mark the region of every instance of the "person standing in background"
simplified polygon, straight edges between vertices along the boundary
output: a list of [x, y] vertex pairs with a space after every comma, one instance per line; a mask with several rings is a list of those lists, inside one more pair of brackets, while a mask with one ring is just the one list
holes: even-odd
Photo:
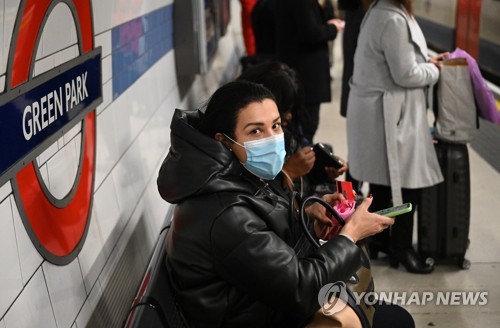
[[256, 49], [254, 35], [252, 27], [251, 18], [251, 14], [254, 7], [258, 0], [240, 0], [241, 6], [241, 12], [242, 30], [245, 47], [247, 56], [255, 55]]
[[340, 112], [343, 117], [346, 117], [347, 109], [347, 102], [350, 88], [349, 85], [349, 81], [352, 75], [354, 63], [354, 54], [356, 49], [358, 37], [362, 20], [367, 9], [373, 0], [338, 0], [339, 9], [344, 10], [345, 28], [342, 42], [343, 52], [343, 60], [344, 64], [343, 68], [341, 92]]
[[[345, 28], [342, 41], [343, 61], [343, 68], [341, 89], [340, 110], [341, 116], [346, 117], [347, 111], [347, 103], [350, 89], [349, 82], [353, 72], [354, 60], [354, 56], [361, 24], [366, 11], [373, 0], [338, 0], [339, 10], [344, 10]], [[351, 182], [358, 195], [362, 195], [362, 181], [355, 180], [348, 170], [346, 173], [346, 180]]]
[[435, 151], [427, 120], [427, 88], [438, 81], [440, 61], [445, 54], [428, 59], [428, 50], [424, 36], [412, 13], [412, 0], [376, 0], [368, 10], [362, 23], [354, 59], [354, 68], [348, 102], [347, 121], [348, 161], [351, 174], [356, 179], [370, 183], [370, 192], [375, 200], [371, 207], [375, 211], [408, 201], [414, 205], [413, 211], [397, 218], [390, 234], [384, 233], [371, 240], [370, 251], [374, 258], [379, 250], [389, 253], [391, 266], [396, 268], [400, 262], [410, 273], [429, 273], [433, 271], [433, 266], [423, 262], [412, 246], [414, 210], [418, 206], [422, 189], [440, 183], [443, 179]]
[[268, 58], [274, 58], [275, 54], [275, 47], [276, 43], [275, 38], [275, 31], [274, 12], [275, 0], [258, 0], [251, 14], [251, 21], [255, 39], [256, 51], [256, 55]]
[[319, 111], [321, 103], [331, 101], [331, 81], [328, 48], [328, 41], [336, 38], [338, 31], [343, 30], [343, 21], [339, 19], [325, 20], [320, 6], [317, 0], [275, 0], [276, 55], [277, 59], [287, 64], [296, 71], [304, 89], [306, 111], [308, 115], [308, 121], [303, 124], [305, 138], [312, 142], [319, 123]]

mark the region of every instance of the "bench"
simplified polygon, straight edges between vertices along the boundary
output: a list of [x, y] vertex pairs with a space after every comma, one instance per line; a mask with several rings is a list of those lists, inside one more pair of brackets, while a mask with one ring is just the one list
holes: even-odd
[[171, 205], [169, 209], [158, 239], [151, 259], [148, 265], [139, 288], [124, 325], [125, 328], [166, 327], [188, 327], [187, 323], [178, 306], [175, 299], [169, 278], [166, 265], [166, 251], [165, 247], [166, 237], [169, 230], [175, 206]]

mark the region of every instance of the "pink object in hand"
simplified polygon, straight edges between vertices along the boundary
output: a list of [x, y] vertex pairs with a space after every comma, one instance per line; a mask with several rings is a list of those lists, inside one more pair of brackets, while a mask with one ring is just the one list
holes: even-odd
[[[344, 220], [346, 222], [347, 222], [352, 214], [355, 210], [355, 201], [353, 200], [347, 200], [338, 204], [333, 207], [337, 212]], [[335, 217], [329, 215], [332, 221], [333, 225], [332, 229], [331, 230], [326, 239], [328, 240], [339, 233], [342, 228], [342, 227]]]
[[[341, 217], [347, 222], [352, 213], [355, 211], [355, 201], [353, 200], [346, 200], [345, 202], [341, 202], [338, 204], [334, 206], [334, 208]], [[333, 224], [336, 225], [340, 226], [340, 224], [336, 219], [332, 217]]]

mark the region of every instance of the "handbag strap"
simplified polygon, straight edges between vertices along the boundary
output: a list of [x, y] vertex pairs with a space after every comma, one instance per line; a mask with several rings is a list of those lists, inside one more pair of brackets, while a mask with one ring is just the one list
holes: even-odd
[[296, 191], [292, 193], [291, 209], [295, 204], [294, 202], [297, 198], [300, 209], [300, 213], [299, 217], [300, 223], [308, 240], [317, 248], [321, 247], [316, 238], [315, 239], [308, 228], [307, 230], [306, 218], [308, 222], [310, 220], [306, 211], [306, 206], [311, 203], [320, 203], [338, 222], [341, 226], [345, 226], [345, 221], [331, 205], [327, 202], [320, 198], [316, 196], [309, 196], [302, 200]]
[[[290, 211], [293, 211], [296, 201], [298, 205], [299, 203], [300, 211], [299, 219], [304, 232], [307, 238], [316, 248], [320, 248], [320, 245], [313, 236], [307, 227], [306, 218], [309, 222], [309, 218], [305, 209], [309, 203], [320, 203], [338, 222], [342, 227], [347, 223], [330, 204], [317, 196], [310, 196], [302, 200], [300, 196], [297, 192], [293, 192], [291, 198]], [[370, 321], [362, 308], [358, 305], [352, 291], [348, 288], [346, 288], [347, 294], [347, 303], [351, 309], [355, 312], [364, 328], [371, 327]], [[350, 278], [348, 282], [355, 283], [357, 282], [351, 280], [360, 280], [356, 273]]]

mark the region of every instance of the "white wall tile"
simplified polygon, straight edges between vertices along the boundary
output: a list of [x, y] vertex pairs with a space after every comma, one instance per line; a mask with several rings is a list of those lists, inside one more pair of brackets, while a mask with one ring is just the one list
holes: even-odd
[[79, 264], [76, 259], [67, 265], [63, 266], [57, 266], [45, 261], [42, 266], [57, 324], [58, 327], [69, 327], [74, 321], [86, 298], [86, 294]]
[[6, 328], [4, 320], [0, 320], [0, 328]]
[[[3, 76], [0, 76], [0, 93], [3, 93], [5, 90], [5, 83], [6, 79], [5, 75], [1, 75]], [[0, 48], [0, 52], [2, 50], [1, 46]], [[0, 55], [1, 57], [1, 53]]]
[[64, 138], [61, 136], [57, 141], [58, 149], [63, 149], [65, 144], [64, 142]]
[[108, 109], [97, 116], [96, 147], [96, 165], [95, 190], [97, 190], [102, 182], [110, 172], [113, 167], [118, 161], [119, 155], [116, 144], [115, 134], [114, 131], [119, 127], [115, 126], [114, 117], [112, 111]]
[[[76, 125], [63, 135], [64, 144], [66, 145], [67, 144], [81, 132], [82, 122], [76, 124]], [[77, 138], [81, 139], [81, 135]]]
[[25, 287], [18, 298], [4, 318], [6, 328], [30, 328], [34, 327], [57, 328], [46, 284], [44, 278], [43, 272], [40, 268]]
[[103, 240], [105, 244], [105, 248], [109, 251], [114, 247], [124, 227], [122, 222], [120, 219], [118, 203], [117, 204], [115, 188], [112, 177], [110, 175], [101, 185], [94, 195], [94, 201], [95, 217], [98, 221]]
[[19, 255], [19, 261], [21, 268], [21, 274], [23, 285], [25, 285], [41, 264], [43, 261], [43, 259], [34, 246], [28, 234], [20, 216], [19, 211], [14, 198], [11, 198], [12, 210], [13, 217], [14, 221], [15, 235], [17, 242], [18, 251]]
[[163, 90], [164, 94], [168, 94], [177, 87], [177, 79], [175, 69], [175, 58], [174, 51], [169, 51], [163, 59], [158, 62], [161, 66], [160, 70], [164, 70], [164, 72], [169, 72], [166, 74], [162, 74], [158, 76], [158, 83], [164, 86]]
[[134, 84], [124, 93], [111, 104], [108, 109], [111, 109], [114, 115], [115, 124], [117, 127], [114, 132], [116, 137], [118, 153], [120, 154], [124, 153], [130, 146], [140, 130], [140, 127], [144, 125], [146, 120], [135, 114], [139, 112], [139, 110], [135, 108], [140, 105], [140, 100], [134, 96], [135, 92], [141, 92], [137, 86], [139, 84]]
[[0, 288], [0, 318], [4, 314], [15, 298], [20, 292], [22, 288], [21, 270], [20, 269], [15, 235], [14, 224], [12, 214], [10, 197], [0, 203]]
[[[0, 66], [0, 75], [4, 75], [6, 71], [6, 67], [7, 66], [3, 65], [4, 60], [2, 59], [8, 54], [3, 55], [5, 50], [3, 46], [3, 38], [4, 38], [3, 34], [4, 22], [4, 8], [5, 2], [4, 0], [0, 0], [0, 26], [2, 30], [2, 33], [0, 33], [0, 59], [1, 57]], [[0, 92], [3, 92], [3, 88], [4, 87], [0, 88]], [[1, 87], [1, 82], [0, 85]]]
[[89, 295], [76, 319], [76, 324], [77, 328], [83, 328], [87, 327], [87, 325], [92, 315], [95, 310], [100, 299], [102, 295], [102, 289], [98, 281], [92, 289]]
[[39, 59], [36, 60], [33, 73], [33, 76], [37, 76], [42, 74], [48, 71], [53, 69], [55, 66], [55, 55], [50, 55], [50, 56]]
[[75, 181], [78, 167], [78, 162], [74, 144], [74, 140], [73, 140], [57, 152], [47, 163], [49, 182], [48, 188], [52, 195], [58, 199], [64, 198], [70, 191]]
[[9, 181], [4, 184], [4, 185], [0, 187], [0, 202], [2, 202], [6, 197], [12, 193], [12, 190], [10, 181]]
[[139, 137], [140, 147], [145, 152], [142, 156], [144, 159], [144, 166], [146, 176], [150, 177], [152, 172], [156, 170], [158, 163], [163, 160], [164, 155], [168, 149], [170, 141], [170, 136], [169, 131], [164, 128], [169, 127], [174, 110], [176, 106], [172, 104], [172, 101], [178, 101], [178, 95], [174, 90], [156, 110], [147, 125], [143, 130]]
[[112, 77], [112, 56], [107, 56], [102, 59], [102, 81], [105, 82], [110, 81], [110, 80]]
[[1, 69], [0, 71], [2, 74], [6, 72], [6, 67], [9, 54], [10, 45], [16, 17], [20, 1], [21, 0], [3, 0], [4, 4], [3, 23], [3, 44], [2, 44], [4, 56], [0, 57], [1, 64], [0, 65]]
[[58, 66], [67, 62], [75, 58], [79, 55], [79, 49], [77, 45], [73, 45], [60, 51], [56, 53], [55, 62], [55, 66]]
[[95, 34], [101, 34], [101, 33], [126, 22], [160, 8], [173, 3], [173, 0], [159, 0], [137, 1], [128, 1], [126, 5], [124, 5], [122, 0], [110, 0], [106, 1], [98, 0], [92, 0], [93, 13]]
[[54, 143], [44, 150], [36, 159], [39, 166], [44, 164], [45, 163], [53, 156], [58, 152], [59, 148], [58, 144], [59, 143], [55, 142]]
[[42, 178], [43, 183], [45, 183], [45, 185], [50, 191], [50, 183], [49, 179], [48, 172], [47, 164], [46, 163], [39, 166], [39, 171]]
[[89, 227], [84, 246], [78, 256], [78, 258], [82, 272], [87, 293], [90, 291], [102, 269], [109, 254], [104, 247], [104, 240], [97, 220], [93, 210], [92, 215], [89, 225]]
[[59, 3], [52, 10], [45, 24], [42, 36], [43, 48], [43, 57], [51, 55], [61, 50], [69, 47], [76, 42], [76, 29], [72, 14], [68, 6], [63, 3]]
[[112, 36], [111, 31], [107, 31], [103, 33], [95, 36], [95, 47], [96, 47], [102, 46], [101, 53], [102, 58], [104, 58], [110, 55], [111, 55], [112, 43]]
[[100, 34], [105, 31], [109, 30], [112, 26], [111, 25], [111, 21], [113, 6], [113, 0], [104, 1], [100, 0], [92, 0], [94, 31], [95, 34]]
[[81, 154], [81, 150], [82, 142], [81, 134], [77, 134], [74, 139], [73, 137], [72, 143], [74, 147], [75, 151], [75, 159], [77, 162], [78, 163], [80, 159]]
[[43, 56], [43, 43], [41, 38], [40, 41], [38, 45], [38, 49], [36, 49], [36, 54], [35, 59], [41, 59]]
[[96, 108], [96, 113], [99, 114], [101, 113], [111, 104], [112, 100], [112, 80], [110, 80], [102, 84], [103, 99], [102, 103]]
[[175, 67], [173, 57], [168, 55], [162, 58], [135, 83], [128, 88], [124, 93], [111, 104], [108, 108], [114, 111], [115, 119], [115, 125], [120, 128], [115, 129], [118, 152], [123, 153], [137, 136], [144, 128], [145, 124], [149, 121], [151, 116], [175, 87], [175, 85], [170, 85], [170, 90], [165, 88], [165, 79], [169, 74], [164, 72], [170, 72], [174, 74]]
[[159, 115], [160, 111], [157, 111], [153, 117], [148, 123], [138, 138], [139, 148], [141, 152], [142, 164], [142, 169], [146, 178], [149, 180], [153, 173], [159, 160], [159, 156], [163, 153], [163, 149], [161, 147], [163, 142], [158, 139], [164, 137], [158, 134], [157, 126], [158, 127], [154, 121]]
[[[113, 4], [112, 17], [112, 27], [114, 27], [141, 16], [160, 8], [165, 6], [170, 2], [167, 0], [161, 0], [139, 1], [128, 1], [127, 5], [124, 7], [122, 0], [112, 0]], [[98, 2], [94, 0], [93, 3]]]
[[137, 143], [136, 146], [134, 146], [129, 149], [117, 164], [112, 174], [116, 189], [121, 191], [117, 195], [120, 211], [120, 216], [125, 223], [128, 220], [133, 209], [138, 202], [147, 180], [142, 169], [142, 160], [137, 155], [140, 150]]

